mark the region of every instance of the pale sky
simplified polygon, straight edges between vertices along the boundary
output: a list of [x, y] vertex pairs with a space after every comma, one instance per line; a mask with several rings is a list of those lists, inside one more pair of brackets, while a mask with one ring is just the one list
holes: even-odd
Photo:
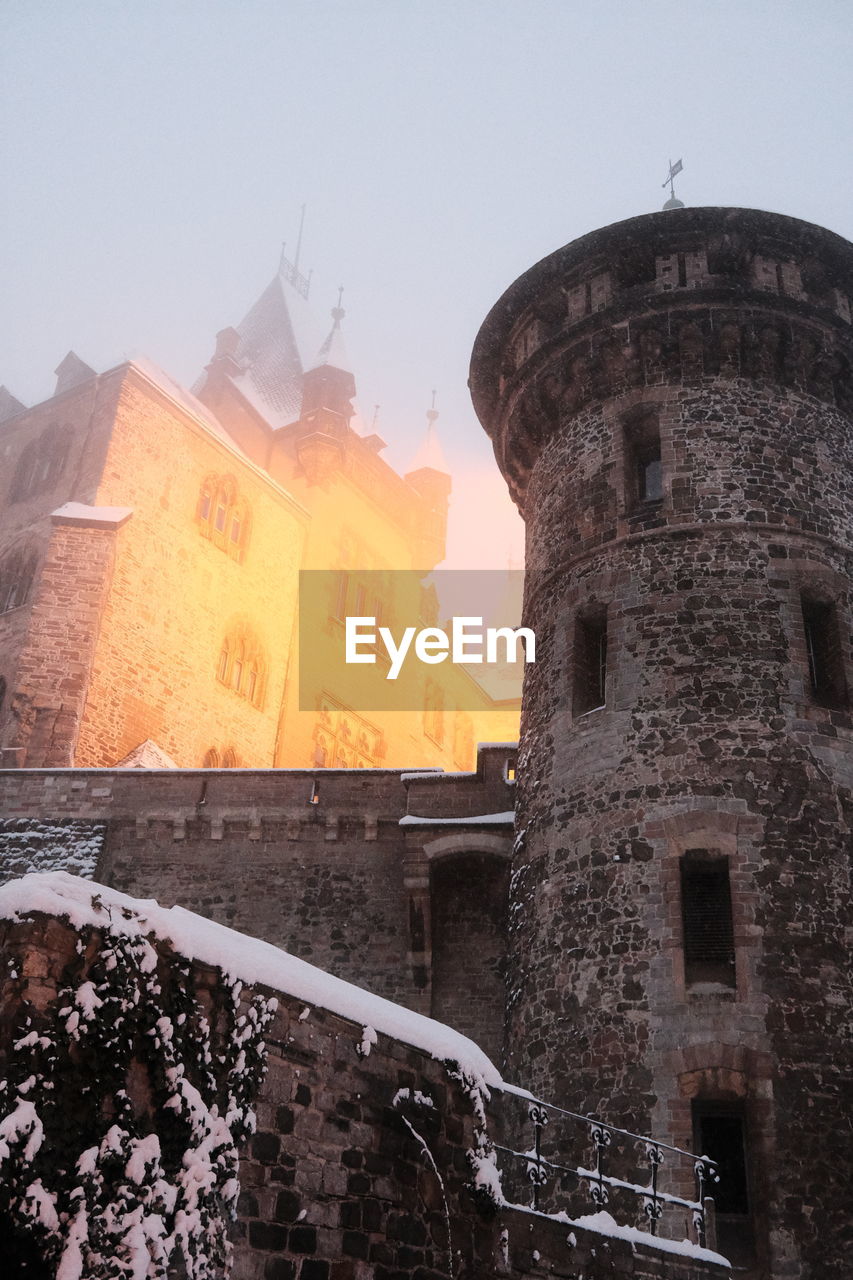
[[[389, 462], [404, 470], [417, 448], [435, 386], [442, 443], [462, 496], [454, 520], [454, 564], [503, 564], [518, 535], [502, 501], [503, 486], [466, 392], [467, 366], [477, 327], [505, 288], [540, 257], [598, 226], [661, 207], [668, 159], [685, 159], [677, 193], [685, 203], [757, 206], [815, 221], [853, 240], [853, 4], [839, 0], [296, 0], [1, 0], [2, 63], [0, 381], [28, 404], [52, 394], [53, 370], [69, 347], [98, 370], [143, 354], [189, 385], [210, 357], [216, 330], [239, 320], [276, 271], [282, 241], [294, 250], [301, 204], [308, 205], [300, 265], [314, 270], [310, 301], [328, 312], [344, 284], [345, 332], [364, 417], [377, 405]], [[496, 512], [482, 546], [461, 523], [462, 508]]]

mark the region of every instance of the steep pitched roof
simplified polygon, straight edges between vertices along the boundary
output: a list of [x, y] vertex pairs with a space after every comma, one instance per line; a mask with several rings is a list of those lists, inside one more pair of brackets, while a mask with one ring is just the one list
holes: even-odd
[[[315, 366], [324, 334], [311, 314], [306, 298], [291, 285], [286, 269], [277, 274], [236, 328], [239, 340], [232, 355], [240, 372], [228, 374], [230, 381], [252, 407], [275, 429], [298, 420], [302, 399], [302, 375], [304, 370]], [[199, 390], [203, 383], [203, 378], [193, 390]]]

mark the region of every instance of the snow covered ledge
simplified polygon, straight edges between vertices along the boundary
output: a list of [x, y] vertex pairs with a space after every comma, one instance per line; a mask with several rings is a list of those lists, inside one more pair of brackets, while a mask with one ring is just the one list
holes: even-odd
[[590, 1280], [618, 1274], [661, 1280], [720, 1280], [729, 1274], [718, 1255], [615, 1226], [604, 1217], [584, 1224], [531, 1213], [489, 1196], [490, 1144], [486, 1128], [502, 1096], [500, 1075], [478, 1047], [452, 1030], [331, 977], [292, 956], [175, 907], [167, 910], [59, 872], [25, 877], [0, 889], [0, 953], [4, 986], [0, 1049], [6, 1079], [0, 1096], [1, 1236], [8, 1253], [34, 1273], [47, 1263], [58, 1280], [84, 1280], [120, 1260], [132, 1280], [171, 1275], [175, 1265], [192, 1280], [274, 1280], [353, 1280], [386, 1274], [441, 1277], [581, 1272]]

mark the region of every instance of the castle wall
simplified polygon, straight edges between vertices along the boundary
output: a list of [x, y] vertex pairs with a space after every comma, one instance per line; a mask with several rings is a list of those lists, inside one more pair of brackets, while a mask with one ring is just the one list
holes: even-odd
[[[435, 1013], [500, 1054], [502, 1040], [504, 927], [511, 824], [477, 823], [477, 816], [503, 813], [511, 807], [515, 785], [505, 782], [506, 761], [515, 761], [512, 748], [485, 748], [480, 751], [478, 773], [463, 775], [409, 775], [392, 770], [290, 771], [15, 770], [0, 772], [0, 864], [4, 879], [23, 873], [15, 824], [49, 823], [51, 851], [56, 851], [56, 827], [68, 823], [69, 870], [79, 863], [77, 848], [88, 823], [102, 850], [92, 873], [95, 880], [136, 896], [183, 907], [286, 949], [323, 969], [426, 1014]], [[434, 913], [432, 870], [442, 866], [438, 911]], [[438, 951], [439, 987], [433, 1004], [432, 947]], [[49, 869], [43, 856], [32, 869]], [[67, 865], [50, 852], [53, 866]]]
[[[852, 1173], [835, 1137], [849, 1055], [853, 995], [843, 941], [852, 906], [845, 866], [853, 808], [851, 547], [853, 446], [849, 297], [853, 288], [851, 246], [814, 227], [750, 211], [686, 210], [618, 225], [557, 253], [515, 284], [484, 325], [471, 372], [479, 407], [529, 526], [526, 623], [537, 632], [537, 664], [527, 674], [519, 765], [518, 847], [511, 904], [509, 1058], [519, 1077], [584, 1113], [603, 1095], [630, 1128], [657, 1128], [689, 1148], [702, 1114], [725, 1115], [741, 1124], [747, 1146], [748, 1207], [738, 1208], [730, 1240], [749, 1276], [820, 1278], [842, 1268], [848, 1221], [842, 1198]], [[697, 858], [722, 871], [731, 900], [733, 966], [704, 980], [689, 972], [686, 874]], [[832, 618], [823, 634], [833, 687], [813, 689], [803, 610], [812, 600]], [[649, 496], [638, 492], [641, 463], [656, 454], [663, 485]]]
[[[145, 739], [153, 739], [182, 767], [200, 766], [211, 747], [223, 758], [229, 748], [244, 766], [265, 766], [273, 761], [292, 641], [299, 567], [307, 515], [232, 451], [182, 413], [133, 368], [125, 375], [97, 499], [98, 504], [133, 508], [102, 622], [87, 710], [75, 759], [81, 767], [114, 764]], [[229, 637], [245, 638], [244, 668], [260, 653], [262, 690], [255, 700], [234, 690], [233, 665], [223, 681], [217, 674], [223, 645]], [[220, 537], [211, 536], [215, 510], [206, 522], [199, 518], [203, 482], [209, 481], [214, 506], [218, 484], [231, 481], [228, 522]], [[230, 544], [231, 511], [239, 511], [241, 522], [239, 553]]]
[[[506, 1097], [497, 1085], [490, 1091], [440, 1056], [465, 1049], [441, 1027], [417, 1027], [433, 1048], [417, 1048], [382, 1028], [378, 1014], [393, 1022], [400, 1012], [388, 1006], [376, 1011], [379, 1032], [294, 992], [250, 980], [234, 1000], [229, 980], [206, 959], [190, 962], [175, 948], [152, 935], [142, 944], [147, 973], [157, 973], [153, 989], [138, 972], [128, 974], [120, 929], [69, 921], [37, 909], [25, 918], [0, 921], [4, 982], [0, 1059], [9, 1066], [11, 1043], [32, 1069], [25, 1102], [44, 1123], [45, 1142], [57, 1141], [57, 1112], [73, 1111], [76, 1124], [59, 1126], [65, 1158], [85, 1152], [109, 1187], [121, 1181], [124, 1205], [132, 1182], [141, 1208], [137, 1221], [153, 1212], [150, 1170], [155, 1148], [161, 1177], [177, 1184], [188, 1166], [196, 1171], [196, 1214], [216, 1224], [201, 1248], [206, 1257], [222, 1229], [223, 1176], [203, 1144], [191, 1145], [182, 1166], [176, 1158], [193, 1135], [174, 1118], [189, 1090], [197, 1118], [232, 1091], [227, 1123], [236, 1127], [238, 1107], [257, 1116], [253, 1134], [241, 1147], [236, 1221], [231, 1224], [233, 1280], [446, 1280], [461, 1275], [483, 1280], [498, 1274], [523, 1279], [553, 1273], [599, 1280], [618, 1275], [633, 1280], [724, 1280], [729, 1270], [706, 1254], [685, 1252], [678, 1241], [622, 1238], [605, 1222], [596, 1227], [528, 1212], [473, 1191], [473, 1158], [484, 1136], [499, 1133]], [[102, 1062], [85, 1012], [95, 990], [113, 1011], [122, 1004], [109, 980], [117, 969], [140, 993], [131, 1015], [135, 1029], [171, 1027], [167, 1045], [140, 1034], [135, 1051], [113, 1049], [122, 1071]], [[69, 999], [82, 1011], [68, 1068], [54, 1081], [37, 1045], [57, 1035], [57, 1011]], [[230, 1025], [242, 1036], [248, 1065], [204, 1081], [203, 1048], [223, 1049], [222, 1038]], [[245, 1036], [246, 1014], [273, 996], [278, 1007], [264, 1033], [266, 1070], [259, 1087], [254, 1072], [258, 1036]], [[39, 1231], [17, 1217], [5, 1242], [18, 1262], [29, 1242], [29, 1269], [39, 1262]], [[164, 1105], [160, 1057], [180, 1064], [184, 1084]], [[35, 1150], [41, 1188], [55, 1194], [58, 1178]], [[240, 970], [240, 938], [233, 938], [230, 960]], [[204, 1011], [193, 1038], [180, 1028]], [[124, 1151], [127, 1168], [116, 1178], [116, 1153]], [[220, 1162], [225, 1145], [222, 1121], [216, 1138]], [[14, 1170], [17, 1130], [8, 1128]], [[121, 1091], [126, 1107], [116, 1116], [116, 1091]], [[147, 906], [123, 902], [127, 916]], [[133, 1154], [119, 1144], [132, 1134]], [[204, 935], [194, 934], [196, 948], [205, 948]], [[80, 1180], [94, 1200], [92, 1181]], [[102, 962], [108, 947], [113, 967]]]
[[[92, 379], [4, 422], [0, 434], [0, 606], [0, 676], [6, 684], [5, 698], [0, 703], [0, 746], [4, 765], [26, 762], [25, 729], [36, 714], [33, 700], [56, 700], [56, 680], [45, 682], [29, 663], [25, 673], [18, 673], [21, 656], [30, 641], [34, 605], [39, 598], [41, 625], [46, 623], [45, 610], [55, 582], [39, 597], [40, 576], [49, 545], [56, 569], [65, 552], [59, 549], [50, 513], [66, 501], [92, 503], [103, 463], [118, 390], [115, 379]], [[35, 570], [25, 601], [6, 609], [6, 591], [17, 563], [33, 557]], [[58, 618], [51, 638], [67, 661], [77, 661], [78, 657], [66, 644], [67, 629]], [[75, 704], [71, 720], [78, 720], [81, 708]], [[64, 762], [70, 758], [63, 752], [53, 760]], [[85, 688], [79, 688], [78, 697], [85, 697]], [[44, 643], [34, 636], [35, 647]], [[66, 561], [64, 571], [74, 567]]]

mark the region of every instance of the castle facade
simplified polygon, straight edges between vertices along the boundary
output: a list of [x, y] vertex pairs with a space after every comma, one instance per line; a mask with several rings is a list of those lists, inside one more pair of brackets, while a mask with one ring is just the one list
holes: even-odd
[[[672, 209], [594, 232], [537, 264], [498, 301], [477, 338], [470, 375], [474, 402], [529, 529], [525, 621], [537, 634], [537, 662], [527, 670], [519, 756], [505, 744], [480, 750], [476, 772], [291, 770], [285, 771], [14, 769], [0, 774], [7, 871], [65, 864], [128, 893], [179, 903], [267, 939], [403, 1004], [451, 1023], [505, 1056], [505, 1078], [563, 1107], [716, 1159], [722, 1171], [716, 1213], [718, 1246], [745, 1280], [823, 1280], [846, 1273], [850, 1245], [851, 913], [853, 529], [853, 246], [824, 230], [783, 216], [738, 209]], [[334, 415], [349, 387], [344, 369], [319, 374], [324, 430], [298, 429], [320, 468], [336, 453]], [[282, 516], [297, 530], [303, 517], [282, 498]], [[239, 348], [226, 333], [217, 358], [227, 362]], [[255, 449], [247, 419], [238, 447]], [[496, 1274], [491, 1254], [472, 1274]], [[589, 1274], [613, 1274], [600, 1258]], [[572, 1275], [570, 1254], [554, 1264]]]

